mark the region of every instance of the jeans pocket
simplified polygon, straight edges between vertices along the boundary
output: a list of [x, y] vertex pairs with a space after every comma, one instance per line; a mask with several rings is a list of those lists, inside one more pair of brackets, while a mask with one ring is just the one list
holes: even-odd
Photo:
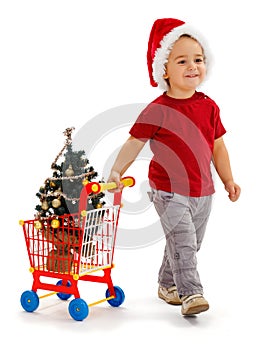
[[174, 197], [174, 193], [172, 192], [168, 192], [161, 190], [155, 190], [156, 195], [158, 198], [159, 199], [163, 201], [169, 201]]

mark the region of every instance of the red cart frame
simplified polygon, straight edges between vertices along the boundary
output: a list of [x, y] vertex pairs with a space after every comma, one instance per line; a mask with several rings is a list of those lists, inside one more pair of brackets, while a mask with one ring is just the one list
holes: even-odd
[[[113, 205], [86, 211], [88, 196], [117, 187], [115, 183], [102, 183], [92, 182], [85, 185], [81, 191], [79, 209], [78, 213], [49, 218], [20, 221], [23, 229], [30, 265], [29, 271], [33, 274], [32, 289], [21, 293], [21, 305], [27, 312], [33, 312], [39, 305], [39, 299], [55, 294], [62, 300], [68, 300], [73, 294], [74, 298], [69, 305], [69, 312], [73, 319], [82, 320], [88, 316], [90, 306], [106, 301], [112, 306], [118, 306], [123, 303], [125, 296], [121, 288], [112, 284], [111, 270], [114, 266], [113, 261], [115, 242], [121, 205], [122, 191], [115, 192]], [[92, 303], [88, 305], [80, 296], [78, 285], [79, 280], [107, 284], [107, 289], [105, 298]], [[126, 177], [121, 180], [124, 186], [134, 187], [135, 181], [133, 177]], [[46, 290], [52, 292], [38, 297], [37, 290]]]

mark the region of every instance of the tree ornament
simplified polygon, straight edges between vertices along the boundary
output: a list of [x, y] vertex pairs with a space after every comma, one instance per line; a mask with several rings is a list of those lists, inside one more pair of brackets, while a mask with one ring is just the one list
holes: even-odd
[[49, 185], [50, 185], [51, 188], [55, 188], [57, 186], [55, 182], [54, 181], [50, 181]]
[[41, 208], [46, 211], [47, 209], [48, 211], [49, 206], [47, 201], [45, 199], [42, 203]]
[[53, 199], [52, 202], [52, 206], [53, 208], [57, 208], [61, 206], [61, 202], [59, 198], [55, 198], [57, 199]]
[[60, 223], [58, 219], [53, 219], [51, 222], [51, 227], [54, 228], [59, 228], [60, 227]]
[[85, 186], [89, 183], [88, 179], [86, 178], [82, 181], [82, 185]]
[[34, 227], [38, 230], [40, 230], [42, 227], [42, 223], [39, 221], [35, 221], [34, 223]]
[[71, 177], [74, 176], [74, 171], [72, 166], [71, 163], [67, 169], [66, 168], [65, 174], [67, 177]]

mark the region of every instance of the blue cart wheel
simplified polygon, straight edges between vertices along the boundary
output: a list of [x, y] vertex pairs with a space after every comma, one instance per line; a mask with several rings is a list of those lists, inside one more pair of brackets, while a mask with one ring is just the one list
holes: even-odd
[[[120, 306], [124, 301], [125, 297], [125, 295], [123, 291], [120, 287], [116, 286], [114, 286], [115, 294], [115, 298], [108, 300], [108, 302], [111, 306], [116, 307]], [[106, 298], [110, 297], [110, 293], [108, 288], [106, 291]]]
[[[73, 295], [71, 294], [63, 293], [59, 292], [58, 294], [57, 292], [57, 296], [62, 300], [67, 300]], [[56, 285], [61, 286], [63, 281], [61, 280], [59, 280], [56, 284]], [[70, 281], [67, 281], [67, 287], [70, 287], [71, 285]]]
[[77, 321], [81, 321], [87, 317], [89, 312], [89, 309], [87, 304], [84, 300], [80, 298], [76, 298], [71, 301], [68, 308], [70, 314], [73, 319]]
[[36, 292], [29, 290], [22, 293], [20, 301], [21, 301], [21, 304], [24, 310], [28, 312], [32, 312], [36, 310], [38, 308], [39, 304], [39, 298]]

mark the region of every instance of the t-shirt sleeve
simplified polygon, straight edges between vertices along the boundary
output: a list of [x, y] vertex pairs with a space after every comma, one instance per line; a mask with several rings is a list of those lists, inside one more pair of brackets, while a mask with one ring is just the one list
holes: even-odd
[[223, 125], [221, 119], [220, 114], [220, 110], [218, 106], [216, 104], [215, 113], [215, 140], [223, 136], [226, 132], [226, 130]]
[[129, 131], [130, 135], [144, 142], [145, 142], [153, 138], [156, 132], [160, 129], [161, 125], [160, 116], [161, 115], [158, 110], [158, 105], [149, 105], [141, 112], [136, 121]]

